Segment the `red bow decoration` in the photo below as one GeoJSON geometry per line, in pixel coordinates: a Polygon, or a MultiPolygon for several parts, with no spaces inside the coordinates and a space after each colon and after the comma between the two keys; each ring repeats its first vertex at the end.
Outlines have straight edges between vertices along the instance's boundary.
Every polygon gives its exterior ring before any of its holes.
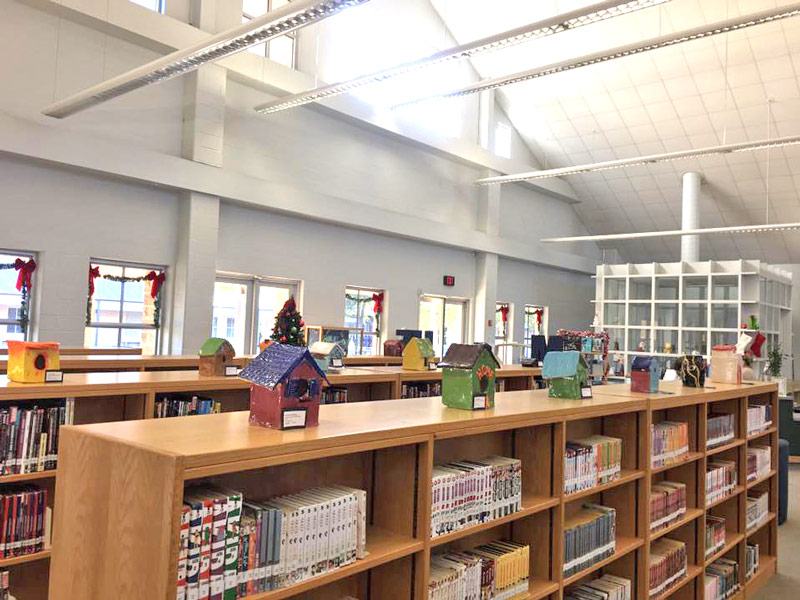
{"type": "Polygon", "coordinates": [[[16,287],[18,291],[22,291],[23,285],[29,290],[31,289],[31,278],[32,274],[36,269],[37,265],[34,259],[30,258],[27,262],[17,257],[14,264],[14,268],[19,272],[16,287]]]}
{"type": "Polygon", "coordinates": [[[536,309],[533,314],[534,314],[538,325],[541,326],[543,317],[544,311],[543,309],[536,309]]]}
{"type": "Polygon", "coordinates": [[[89,293],[90,297],[94,295],[95,290],[95,286],[94,281],[96,278],[100,276],[100,270],[98,266],[92,268],[90,265],[89,272],[88,280],[89,286],[89,293]]]}
{"type": "Polygon", "coordinates": [[[374,304],[373,308],[376,315],[382,314],[383,310],[384,292],[374,293],[372,297],[374,304]]]}
{"type": "Polygon", "coordinates": [[[151,291],[151,298],[156,298],[160,291],[160,287],[164,284],[165,280],[165,273],[156,273],[155,271],[151,271],[146,275],[145,279],[152,282],[151,291]]]}
{"type": "Polygon", "coordinates": [[[503,306],[500,306],[499,310],[501,314],[501,318],[503,323],[507,323],[509,310],[509,306],[505,305],[501,305],[503,306]]]}

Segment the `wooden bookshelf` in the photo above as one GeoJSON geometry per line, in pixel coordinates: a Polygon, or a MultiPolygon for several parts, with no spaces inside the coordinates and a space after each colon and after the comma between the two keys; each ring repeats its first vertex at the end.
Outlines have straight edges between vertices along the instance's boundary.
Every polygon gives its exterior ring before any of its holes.
{"type": "MultiPolygon", "coordinates": [[[[705,515],[726,515],[729,539],[717,556],[734,556],[742,565],[741,598],[749,597],[776,571],[777,523],[772,517],[748,533],[745,524],[746,410],[749,397],[772,402],[777,416],[776,385],[732,386],[713,384],[716,390],[682,388],[679,383],[662,383],[663,395],[632,394],[626,386],[596,386],[592,400],[571,401],[548,398],[546,390],[497,393],[494,410],[473,412],[445,408],[438,397],[322,406],[319,427],[289,432],[249,427],[245,411],[185,418],[112,422],[63,429],[56,492],[50,595],[51,600],[124,598],[134,600],[170,600],[174,597],[180,503],[186,483],[206,481],[244,491],[246,497],[260,498],[336,482],[368,490],[369,558],[292,587],[246,598],[334,600],[348,593],[360,598],[425,599],[431,552],[446,548],[467,548],[501,537],[531,544],[531,583],[523,598],[557,600],[567,588],[605,572],[632,579],[636,599],[647,600],[650,543],[665,536],[686,542],[689,561],[687,575],[658,597],[703,600],[702,573],[705,563],[705,515]],[[522,511],[435,539],[430,534],[430,473],[434,464],[458,458],[477,458],[492,453],[518,457],[524,466],[522,511]],[[617,510],[617,545],[614,555],[570,577],[563,577],[563,522],[583,501],[600,502],[617,510]],[[575,495],[563,494],[563,453],[566,440],[596,432],[623,438],[623,471],[619,480],[575,495]],[[743,442],[721,453],[738,461],[740,490],[707,510],[705,506],[705,421],[710,403],[730,400],[738,411],[737,435],[743,442]],[[690,421],[691,458],[663,468],[651,469],[649,428],[654,421],[683,417],[690,421]],[[663,531],[649,532],[650,485],[662,479],[686,481],[688,508],[685,518],[663,531]],[[760,543],[762,557],[758,572],[744,585],[745,542],[760,543]],[[97,528],[98,514],[106,526],[97,528]]],[[[770,489],[770,513],[777,512],[777,477],[772,473],[754,483],[754,489],[770,489]]],[[[160,385],[177,390],[177,379],[154,384],[141,394],[156,393],[160,385]]],[[[758,438],[771,444],[777,465],[777,432],[758,438]]],[[[45,597],[43,589],[22,599],[45,597]]],[[[209,382],[185,381],[180,385],[199,386],[209,382]]]]}

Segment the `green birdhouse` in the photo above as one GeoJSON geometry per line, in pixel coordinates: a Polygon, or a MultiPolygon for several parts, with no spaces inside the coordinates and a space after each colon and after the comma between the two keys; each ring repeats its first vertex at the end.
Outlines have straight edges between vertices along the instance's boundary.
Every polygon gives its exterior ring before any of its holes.
{"type": "Polygon", "coordinates": [[[551,351],[546,354],[544,359],[542,377],[548,381],[549,391],[548,395],[553,398],[580,399],[584,397],[582,391],[585,387],[590,389],[588,364],[582,354],[577,351],[551,351]]]}
{"type": "Polygon", "coordinates": [[[448,407],[465,410],[476,410],[494,407],[494,402],[496,371],[500,364],[489,345],[484,343],[474,344],[451,344],[439,366],[442,368],[442,401],[448,407]]]}

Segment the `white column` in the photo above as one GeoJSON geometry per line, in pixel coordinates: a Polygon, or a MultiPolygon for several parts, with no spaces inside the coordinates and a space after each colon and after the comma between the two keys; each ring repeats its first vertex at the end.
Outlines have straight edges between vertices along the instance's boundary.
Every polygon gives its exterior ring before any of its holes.
{"type": "MultiPolygon", "coordinates": [[[[699,206],[702,178],[701,174],[694,172],[683,173],[682,180],[682,230],[699,229],[699,206]]],[[[683,235],[681,239],[681,261],[694,262],[699,261],[699,235],[683,235]]]]}
{"type": "MultiPolygon", "coordinates": [[[[478,252],[476,256],[475,298],[474,321],[474,341],[479,342],[485,342],[494,345],[494,324],[497,296],[498,262],[498,255],[490,253],[478,252]]],[[[479,190],[478,215],[477,224],[480,231],[496,236],[499,234],[500,199],[501,186],[481,186],[479,190]]]]}

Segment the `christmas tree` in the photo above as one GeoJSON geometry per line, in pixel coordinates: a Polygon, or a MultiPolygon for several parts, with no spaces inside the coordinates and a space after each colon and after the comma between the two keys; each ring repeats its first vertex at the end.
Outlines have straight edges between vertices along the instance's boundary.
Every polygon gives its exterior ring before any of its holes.
{"type": "Polygon", "coordinates": [[[271,338],[276,341],[285,344],[296,346],[305,346],[305,342],[303,330],[304,322],[300,314],[297,310],[294,297],[290,297],[276,316],[274,328],[271,338]]]}

